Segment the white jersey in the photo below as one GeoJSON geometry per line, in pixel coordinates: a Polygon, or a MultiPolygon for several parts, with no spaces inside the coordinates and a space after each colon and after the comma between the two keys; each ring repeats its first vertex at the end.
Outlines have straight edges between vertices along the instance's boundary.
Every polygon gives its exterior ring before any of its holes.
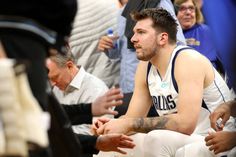
{"type": "MultiPolygon", "coordinates": [[[[187,49],[195,53],[199,53],[198,52],[189,47],[185,46],[177,46],[174,50],[172,54],[171,59],[165,75],[162,79],[157,69],[149,62],[147,69],[147,81],[150,93],[152,97],[153,104],[159,116],[167,115],[168,114],[177,113],[178,89],[176,81],[174,77],[174,70],[175,62],[176,58],[181,51],[182,50],[187,49]]],[[[207,134],[210,127],[209,115],[217,106],[224,102],[226,102],[232,99],[229,89],[224,81],[218,72],[214,68],[215,77],[214,81],[209,86],[204,89],[203,94],[202,105],[198,122],[197,126],[194,132],[198,134],[205,135],[207,134]]]]}

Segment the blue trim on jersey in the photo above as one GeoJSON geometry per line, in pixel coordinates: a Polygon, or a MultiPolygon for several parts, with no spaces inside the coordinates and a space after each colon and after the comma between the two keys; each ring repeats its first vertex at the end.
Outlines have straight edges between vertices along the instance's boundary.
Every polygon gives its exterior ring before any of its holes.
{"type": "Polygon", "coordinates": [[[160,117],[160,116],[157,111],[154,105],[155,104],[152,104],[148,113],[147,117],[160,117]]]}
{"type": "Polygon", "coordinates": [[[226,102],[224,97],[220,89],[216,83],[214,79],[214,83],[221,95],[224,102],[226,102]]]}
{"type": "Polygon", "coordinates": [[[148,87],[148,77],[151,67],[152,64],[150,63],[152,62],[148,62],[147,70],[146,81],[148,87]]]}
{"type": "Polygon", "coordinates": [[[174,74],[175,62],[178,55],[182,50],[189,49],[193,49],[189,47],[186,47],[179,49],[175,54],[174,58],[173,56],[172,64],[171,75],[173,84],[176,91],[178,94],[178,86],[174,76],[174,74]]]}
{"type": "MultiPolygon", "coordinates": [[[[156,117],[154,116],[159,117],[159,115],[155,108],[154,104],[151,105],[147,118],[148,117],[156,117]]],[[[146,81],[148,87],[148,76],[152,65],[151,62],[148,62],[147,70],[146,81]]]]}
{"type": "Polygon", "coordinates": [[[201,106],[206,109],[210,112],[210,111],[206,104],[204,100],[202,100],[202,105],[201,106]]]}
{"type": "Polygon", "coordinates": [[[159,71],[158,70],[157,68],[156,70],[162,82],[162,77],[159,71]]]}

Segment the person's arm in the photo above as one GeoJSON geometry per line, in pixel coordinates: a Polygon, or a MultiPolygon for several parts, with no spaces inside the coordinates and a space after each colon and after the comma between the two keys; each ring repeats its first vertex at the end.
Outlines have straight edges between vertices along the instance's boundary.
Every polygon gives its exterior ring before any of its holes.
{"type": "Polygon", "coordinates": [[[139,64],[138,64],[135,76],[135,82],[134,91],[131,99],[129,105],[128,109],[124,117],[133,117],[131,118],[138,117],[146,117],[150,108],[152,104],[152,101],[147,84],[146,76],[147,70],[147,66],[148,62],[143,62],[141,60],[139,64]]]}
{"type": "Polygon", "coordinates": [[[76,134],[76,135],[80,142],[81,143],[82,151],[85,154],[96,154],[100,151],[96,149],[96,142],[98,137],[97,136],[93,136],[80,134],[76,134]]]}
{"type": "MultiPolygon", "coordinates": [[[[175,131],[186,134],[191,134],[194,130],[196,126],[201,106],[205,75],[206,71],[206,64],[211,64],[196,52],[196,56],[192,56],[187,53],[181,53],[176,60],[175,67],[175,76],[177,83],[179,91],[179,96],[177,103],[177,107],[178,113],[159,117],[149,118],[144,118],[144,114],[146,114],[148,109],[146,109],[148,104],[150,107],[151,98],[147,96],[148,90],[142,87],[143,79],[141,82],[140,78],[136,79],[136,87],[139,92],[135,91],[131,101],[131,107],[129,107],[126,117],[130,117],[124,119],[112,120],[107,123],[98,129],[98,133],[109,133],[113,132],[124,133],[126,134],[132,132],[142,132],[146,133],[152,130],[159,129],[165,129],[175,131]],[[198,60],[200,56],[201,60],[198,60]],[[135,94],[140,93],[137,95],[135,94]]],[[[146,72],[139,75],[142,78],[146,72]]]]}
{"type": "Polygon", "coordinates": [[[93,104],[89,103],[88,104],[84,104],[68,105],[62,105],[68,116],[72,124],[72,125],[76,125],[85,123],[90,124],[92,123],[92,116],[93,118],[91,111],[91,105],[93,104]]]}
{"type": "Polygon", "coordinates": [[[104,121],[97,122],[97,126],[95,126],[96,130],[95,128],[97,134],[112,133],[122,133],[126,134],[128,131],[125,126],[127,124],[126,122],[126,118],[130,118],[130,117],[134,118],[142,117],[146,117],[151,106],[152,102],[151,96],[150,96],[146,81],[147,66],[147,62],[144,62],[140,61],[137,68],[135,76],[135,86],[133,94],[127,110],[126,114],[122,116],[118,119],[111,119],[110,122],[108,120],[104,121]],[[107,124],[103,125],[101,125],[105,123],[107,124]]]}
{"type": "Polygon", "coordinates": [[[111,114],[115,115],[118,114],[117,111],[112,110],[111,108],[115,106],[122,105],[123,101],[122,102],[123,94],[121,93],[121,89],[117,88],[111,88],[103,95],[97,98],[93,103],[68,105],[63,105],[63,107],[68,115],[73,125],[86,123],[91,124],[92,122],[92,117],[94,116],[98,116],[106,114],[111,114]]]}

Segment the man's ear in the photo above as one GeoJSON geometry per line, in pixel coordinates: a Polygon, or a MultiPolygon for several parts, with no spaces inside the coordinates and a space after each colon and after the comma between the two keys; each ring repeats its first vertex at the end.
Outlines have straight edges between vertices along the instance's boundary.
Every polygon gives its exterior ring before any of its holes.
{"type": "Polygon", "coordinates": [[[69,69],[73,68],[74,64],[73,61],[67,61],[66,63],[66,67],[69,69]]]}
{"type": "Polygon", "coordinates": [[[166,43],[168,40],[168,34],[165,32],[163,32],[159,34],[159,39],[160,45],[162,45],[166,44],[166,43]]]}

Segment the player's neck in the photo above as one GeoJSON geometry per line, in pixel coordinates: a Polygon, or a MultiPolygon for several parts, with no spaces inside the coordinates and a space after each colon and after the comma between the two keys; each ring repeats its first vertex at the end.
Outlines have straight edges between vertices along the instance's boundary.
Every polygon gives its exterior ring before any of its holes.
{"type": "Polygon", "coordinates": [[[176,44],[173,45],[167,45],[161,48],[160,49],[158,53],[158,56],[157,56],[151,60],[151,62],[158,70],[162,77],[164,76],[168,67],[174,48],[175,50],[176,44]]]}

